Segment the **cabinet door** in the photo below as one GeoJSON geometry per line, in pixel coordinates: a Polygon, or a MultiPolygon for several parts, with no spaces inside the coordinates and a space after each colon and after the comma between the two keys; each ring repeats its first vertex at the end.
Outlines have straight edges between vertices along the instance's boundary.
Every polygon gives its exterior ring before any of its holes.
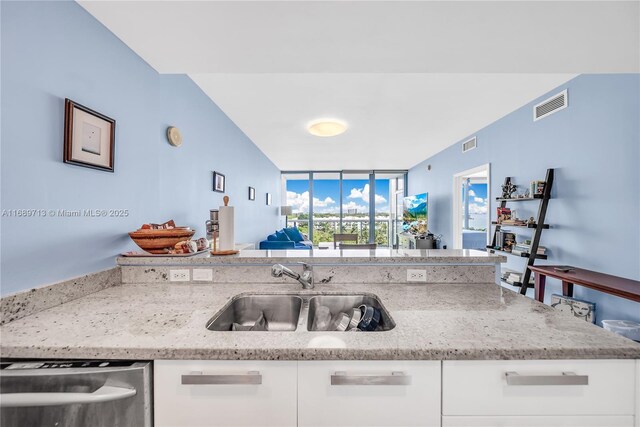
{"type": "Polygon", "coordinates": [[[629,427],[633,426],[634,421],[634,416],[481,416],[443,416],[442,423],[442,427],[552,427],[629,427]]]}
{"type": "Polygon", "coordinates": [[[488,361],[443,361],[443,415],[456,415],[485,416],[508,415],[518,416],[565,415],[634,415],[635,385],[635,360],[538,360],[488,361]]]}
{"type": "Polygon", "coordinates": [[[257,427],[278,426],[296,426],[296,412],[297,362],[265,361],[164,361],[154,361],[154,410],[156,427],[245,426],[257,427]]]}
{"type": "Polygon", "coordinates": [[[299,363],[298,378],[298,417],[300,427],[317,426],[329,426],[333,427],[346,426],[354,427],[361,426],[440,426],[440,380],[441,362],[437,361],[308,361],[299,363]]]}

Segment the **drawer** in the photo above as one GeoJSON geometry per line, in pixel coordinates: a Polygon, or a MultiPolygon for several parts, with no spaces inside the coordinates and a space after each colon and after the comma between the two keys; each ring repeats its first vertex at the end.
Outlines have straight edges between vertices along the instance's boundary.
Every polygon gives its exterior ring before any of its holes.
{"type": "Polygon", "coordinates": [[[539,360],[532,361],[443,361],[443,415],[634,415],[635,360],[539,360]]]}
{"type": "Polygon", "coordinates": [[[329,426],[333,427],[346,426],[354,427],[359,426],[440,426],[440,394],[441,362],[437,361],[310,361],[298,363],[298,404],[299,426],[329,426]]]}
{"type": "Polygon", "coordinates": [[[634,416],[626,415],[628,416],[480,416],[444,416],[442,422],[442,427],[632,427],[634,424],[634,416]]]}
{"type": "Polygon", "coordinates": [[[235,426],[296,426],[296,412],[297,362],[265,361],[155,361],[154,366],[154,403],[155,427],[235,426]]]}

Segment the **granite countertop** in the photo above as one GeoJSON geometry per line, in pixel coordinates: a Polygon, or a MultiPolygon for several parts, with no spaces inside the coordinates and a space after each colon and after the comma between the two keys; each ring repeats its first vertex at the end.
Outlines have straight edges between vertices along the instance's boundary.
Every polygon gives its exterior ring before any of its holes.
{"type": "Polygon", "coordinates": [[[414,360],[419,359],[445,360],[450,359],[527,359],[640,358],[640,344],[621,337],[493,284],[420,284],[318,285],[312,293],[372,293],[378,296],[397,325],[391,331],[366,333],[334,332],[216,332],[205,329],[206,322],[235,295],[245,292],[276,293],[296,293],[301,291],[295,282],[283,284],[258,285],[254,284],[127,284],[111,287],[9,323],[0,327],[2,356],[22,358],[187,359],[276,359],[297,360],[342,359],[414,360]]]}
{"type": "Polygon", "coordinates": [[[409,249],[341,250],[321,249],[311,250],[242,250],[239,254],[230,256],[213,256],[207,253],[186,257],[153,256],[145,257],[129,257],[119,256],[116,263],[121,266],[132,265],[193,265],[226,264],[269,265],[276,263],[294,263],[303,261],[315,264],[331,264],[335,263],[344,264],[401,264],[405,263],[436,264],[456,264],[501,263],[506,262],[506,256],[482,251],[457,249],[439,250],[409,249]]]}

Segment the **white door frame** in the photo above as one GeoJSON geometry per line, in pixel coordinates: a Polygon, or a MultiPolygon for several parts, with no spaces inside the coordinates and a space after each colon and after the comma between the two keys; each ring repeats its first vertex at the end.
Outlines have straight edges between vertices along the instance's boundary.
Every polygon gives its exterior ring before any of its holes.
{"type": "Polygon", "coordinates": [[[461,209],[461,196],[460,189],[462,185],[462,181],[464,177],[486,171],[487,181],[487,244],[490,244],[491,216],[491,175],[490,162],[476,167],[460,172],[453,175],[453,185],[452,200],[453,204],[452,217],[452,223],[453,249],[462,249],[462,222],[459,213],[461,209]]]}

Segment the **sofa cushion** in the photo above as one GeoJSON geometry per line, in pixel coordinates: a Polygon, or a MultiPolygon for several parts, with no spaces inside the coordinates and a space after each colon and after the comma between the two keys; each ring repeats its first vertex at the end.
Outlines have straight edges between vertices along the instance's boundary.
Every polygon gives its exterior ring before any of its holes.
{"type": "Polygon", "coordinates": [[[268,235],[266,240],[269,241],[277,241],[277,237],[276,233],[274,233],[269,235],[268,235]]]}
{"type": "Polygon", "coordinates": [[[304,237],[300,232],[297,227],[290,227],[288,228],[284,228],[283,231],[288,235],[289,239],[297,243],[302,241],[306,239],[304,237]]]}
{"type": "Polygon", "coordinates": [[[275,232],[277,242],[278,241],[290,241],[293,240],[289,238],[287,234],[282,230],[280,230],[275,232]]]}

